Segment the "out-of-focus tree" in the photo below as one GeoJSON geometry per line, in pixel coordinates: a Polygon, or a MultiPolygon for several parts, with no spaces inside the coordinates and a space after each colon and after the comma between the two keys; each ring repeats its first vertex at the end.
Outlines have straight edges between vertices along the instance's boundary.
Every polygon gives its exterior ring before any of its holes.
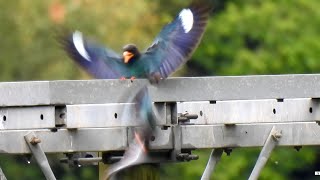
{"type": "MultiPolygon", "coordinates": [[[[104,1],[82,0],[69,0],[29,1],[25,0],[15,1],[8,1],[0,0],[0,61],[0,81],[34,80],[73,79],[82,79],[90,77],[73,63],[60,48],[55,39],[55,31],[60,28],[78,29],[87,36],[120,52],[123,45],[131,42],[137,44],[142,50],[148,46],[164,24],[170,21],[182,7],[186,6],[189,2],[182,0],[171,1],[165,0],[154,1],[132,0],[121,1],[113,0],[104,1]]],[[[215,0],[215,9],[202,42],[189,63],[175,75],[234,75],[257,74],[306,73],[320,72],[319,54],[320,46],[320,2],[316,0],[305,1],[301,0],[290,1],[282,0],[275,1],[271,0],[223,1],[215,0]]],[[[290,148],[277,148],[268,162],[261,175],[261,179],[313,178],[314,172],[320,161],[316,158],[319,154],[316,148],[302,148],[299,153],[290,148]]],[[[235,149],[231,156],[223,156],[214,173],[213,178],[218,179],[245,179],[249,176],[259,152],[257,148],[251,149],[235,149]]],[[[210,151],[196,151],[200,156],[200,160],[188,163],[165,165],[161,167],[163,179],[199,179],[206,163],[210,151]]],[[[38,179],[43,177],[36,165],[21,164],[21,158],[10,158],[2,156],[0,164],[9,179],[38,179]]],[[[50,161],[59,179],[92,179],[97,177],[96,172],[86,168],[74,169],[62,165],[56,161],[50,161]]]]}
{"type": "Polygon", "coordinates": [[[197,63],[202,65],[204,71],[210,74],[225,75],[266,74],[301,73],[311,73],[320,71],[319,55],[320,45],[319,41],[320,35],[320,13],[318,9],[320,2],[316,0],[305,1],[301,0],[291,1],[283,0],[275,1],[269,0],[261,1],[250,0],[245,2],[241,1],[228,1],[224,10],[214,16],[204,37],[204,40],[193,58],[197,63]]]}
{"type": "Polygon", "coordinates": [[[79,0],[61,1],[58,0],[30,2],[25,0],[19,1],[0,1],[1,7],[5,7],[0,11],[0,35],[1,39],[0,50],[0,81],[23,80],[76,79],[87,78],[86,74],[73,64],[60,48],[55,38],[55,32],[62,28],[67,28],[73,30],[77,29],[93,39],[121,52],[122,46],[128,43],[133,42],[143,49],[147,47],[152,41],[153,35],[159,32],[155,29],[159,21],[159,16],[153,13],[156,7],[154,2],[150,2],[129,0],[122,2],[114,0],[106,1],[79,0]]]}

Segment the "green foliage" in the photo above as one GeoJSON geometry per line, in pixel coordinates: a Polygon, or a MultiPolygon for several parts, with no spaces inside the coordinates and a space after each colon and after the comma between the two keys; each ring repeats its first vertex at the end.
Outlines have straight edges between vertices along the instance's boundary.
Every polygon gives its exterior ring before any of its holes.
{"type": "Polygon", "coordinates": [[[205,70],[211,74],[228,75],[259,74],[303,73],[309,73],[318,72],[320,68],[320,63],[318,63],[320,56],[318,52],[320,48],[319,37],[320,25],[320,14],[317,8],[320,6],[320,2],[316,0],[304,1],[300,0],[294,1],[281,0],[277,1],[269,0],[263,1],[229,1],[225,6],[224,10],[214,16],[209,24],[208,30],[204,37],[204,40],[194,58],[205,70]]]}
{"type": "MultiPolygon", "coordinates": [[[[55,30],[64,27],[72,29],[78,29],[88,36],[118,51],[124,44],[132,42],[138,45],[142,49],[148,46],[163,25],[171,20],[182,7],[189,3],[183,0],[171,1],[164,0],[156,1],[130,0],[124,1],[112,0],[106,1],[80,0],[60,1],[56,0],[46,1],[8,1],[0,0],[0,38],[0,81],[41,80],[66,79],[83,79],[89,77],[72,62],[60,48],[55,39],[55,30]]],[[[293,1],[285,0],[273,0],[221,1],[215,0],[215,9],[202,42],[192,58],[191,65],[178,72],[178,74],[229,75],[264,74],[303,73],[315,73],[320,71],[320,34],[320,2],[316,0],[297,0],[293,1]]],[[[319,149],[314,147],[303,147],[299,153],[290,148],[277,148],[269,160],[261,175],[260,179],[314,179],[314,172],[320,164],[317,158],[319,149]]],[[[214,179],[247,179],[259,154],[259,147],[249,149],[235,149],[231,156],[223,155],[212,177],[214,179]]],[[[194,151],[201,156],[199,160],[180,164],[166,164],[161,166],[161,178],[166,179],[199,179],[208,159],[210,151],[194,151]]],[[[42,173],[33,161],[29,166],[24,159],[19,156],[7,156],[1,155],[0,165],[9,179],[43,179],[42,173]]],[[[58,162],[57,157],[52,156],[50,162],[58,179],[97,179],[97,171],[96,167],[71,168],[58,162]]]]}

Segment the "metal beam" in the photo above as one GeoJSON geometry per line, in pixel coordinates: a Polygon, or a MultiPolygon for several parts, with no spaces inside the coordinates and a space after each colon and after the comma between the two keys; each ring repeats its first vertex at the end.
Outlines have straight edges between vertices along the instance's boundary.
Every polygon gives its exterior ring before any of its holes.
{"type": "Polygon", "coordinates": [[[37,106],[35,107],[7,107],[1,108],[0,106],[0,123],[0,130],[21,129],[31,129],[50,128],[54,128],[55,126],[55,107],[53,106],[37,106]]]}
{"type": "MultiPolygon", "coordinates": [[[[283,135],[277,144],[280,146],[308,146],[320,144],[320,126],[314,122],[303,122],[299,123],[274,123],[252,124],[241,124],[232,126],[218,125],[181,125],[181,149],[201,149],[214,148],[237,147],[260,147],[264,146],[264,141],[268,136],[273,126],[282,131],[283,135]]],[[[56,133],[49,130],[40,129],[33,131],[42,141],[41,145],[44,152],[48,153],[71,152],[90,152],[95,151],[99,152],[108,151],[116,151],[125,150],[131,137],[131,128],[121,127],[116,127],[112,128],[83,128],[75,130],[59,129],[56,133]]],[[[5,131],[0,131],[0,153],[7,153],[22,154],[31,153],[24,139],[24,135],[30,132],[29,130],[7,130],[5,131]]],[[[171,127],[166,128],[158,127],[155,136],[155,140],[149,143],[152,150],[166,150],[174,148],[173,141],[173,135],[171,127]]]]}
{"type": "Polygon", "coordinates": [[[234,147],[260,147],[264,146],[264,141],[268,136],[273,126],[278,130],[283,132],[283,136],[278,143],[279,146],[306,146],[319,145],[320,143],[319,136],[320,138],[320,126],[315,122],[297,122],[295,123],[271,123],[249,124],[238,124],[230,126],[220,125],[190,125],[182,126],[182,149],[189,149],[215,148],[234,147]]]}
{"type": "Polygon", "coordinates": [[[182,102],[177,104],[178,113],[182,114],[188,112],[186,113],[194,114],[198,115],[198,118],[194,120],[190,120],[190,123],[197,124],[227,124],[250,123],[285,122],[303,122],[320,120],[320,103],[319,99],[303,98],[297,99],[282,99],[248,100],[215,101],[214,103],[209,101],[191,102],[182,102]]]}
{"type": "MultiPolygon", "coordinates": [[[[86,128],[103,127],[136,126],[142,125],[143,121],[141,119],[137,119],[137,114],[136,109],[134,103],[112,103],[108,104],[74,105],[66,105],[67,114],[66,123],[65,123],[67,128],[86,128]]],[[[153,109],[158,118],[156,118],[156,125],[166,125],[167,123],[166,118],[167,112],[164,104],[160,105],[154,105],[153,109]]]]}
{"type": "MultiPolygon", "coordinates": [[[[187,78],[170,78],[157,85],[152,85],[150,89],[151,99],[156,102],[196,101],[240,100],[251,99],[270,99],[293,98],[320,98],[320,74],[298,74],[296,75],[274,75],[252,76],[205,77],[187,78]]],[[[127,97],[149,81],[145,80],[136,80],[132,83],[130,80],[126,81],[112,80],[80,80],[78,81],[52,81],[30,82],[16,82],[0,83],[0,106],[24,106],[47,105],[84,104],[97,104],[127,102],[127,97]]]]}

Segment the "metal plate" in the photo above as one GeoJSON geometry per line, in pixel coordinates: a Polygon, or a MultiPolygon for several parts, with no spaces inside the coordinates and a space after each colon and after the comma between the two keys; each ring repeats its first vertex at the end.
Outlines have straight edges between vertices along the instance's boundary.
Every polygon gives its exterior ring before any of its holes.
{"type": "MultiPolygon", "coordinates": [[[[273,126],[278,130],[282,131],[282,136],[279,141],[278,146],[299,146],[320,145],[320,126],[313,122],[302,122],[300,123],[275,123],[253,124],[242,124],[233,126],[217,125],[191,125],[181,126],[182,137],[181,142],[183,149],[197,149],[235,147],[256,147],[263,146],[273,126]]],[[[41,139],[41,146],[46,153],[70,152],[107,151],[124,150],[128,144],[128,139],[132,138],[127,129],[122,126],[117,128],[85,128],[77,130],[73,130],[61,129],[57,132],[52,132],[48,130],[35,130],[35,135],[41,139]]],[[[24,140],[24,136],[31,131],[25,130],[8,130],[4,131],[0,131],[0,153],[9,153],[22,154],[31,152],[24,140]]],[[[172,135],[172,129],[162,130],[158,127],[154,142],[150,143],[152,149],[169,149],[173,148],[172,135]]]]}
{"type": "Polygon", "coordinates": [[[31,82],[1,82],[0,85],[0,106],[16,106],[33,105],[31,106],[38,105],[46,105],[50,104],[49,83],[49,81],[35,81],[31,82]]]}
{"type": "MultiPolygon", "coordinates": [[[[247,76],[194,77],[192,78],[170,78],[156,85],[150,86],[150,93],[153,101],[158,102],[191,101],[231,100],[260,99],[298,98],[316,98],[320,97],[320,74],[296,74],[294,75],[269,75],[247,76]]],[[[66,104],[114,103],[121,102],[126,102],[122,96],[126,94],[130,94],[148,83],[148,80],[137,80],[132,82],[129,80],[125,81],[113,80],[70,81],[56,81],[50,82],[51,98],[51,103],[66,104]]]]}
{"type": "Polygon", "coordinates": [[[18,107],[4,108],[0,108],[0,130],[17,129],[28,129],[49,128],[54,128],[55,126],[55,107],[53,106],[39,106],[35,107],[18,107]]]}
{"type": "Polygon", "coordinates": [[[263,146],[273,126],[275,126],[278,131],[282,131],[282,136],[277,144],[280,146],[291,146],[314,145],[320,145],[320,127],[317,123],[313,122],[302,122],[300,123],[275,123],[253,124],[241,124],[232,126],[218,125],[205,125],[183,126],[182,129],[182,148],[211,148],[234,147],[254,147],[263,146]]]}
{"type": "MultiPolygon", "coordinates": [[[[135,104],[131,103],[126,103],[116,104],[113,103],[109,104],[102,104],[80,105],[67,105],[67,112],[66,127],[69,128],[97,127],[109,127],[130,126],[138,126],[144,123],[141,119],[137,119],[135,104]]],[[[154,111],[157,116],[156,125],[166,125],[166,109],[163,103],[162,105],[153,106],[154,111]]]]}
{"type": "Polygon", "coordinates": [[[313,121],[320,120],[320,102],[316,99],[304,98],[299,99],[285,99],[277,100],[273,99],[269,100],[247,100],[225,101],[215,101],[213,104],[207,101],[197,102],[185,102],[177,104],[178,113],[183,113],[198,114],[198,119],[194,120],[191,120],[192,123],[197,124],[226,124],[249,123],[283,122],[294,122],[313,121]]]}
{"type": "MultiPolygon", "coordinates": [[[[205,77],[183,78],[170,78],[156,85],[150,85],[150,92],[152,100],[156,102],[196,101],[229,100],[271,99],[288,98],[320,98],[320,74],[297,74],[295,75],[269,75],[251,76],[205,77]]],[[[45,105],[52,104],[56,105],[75,104],[87,104],[126,103],[128,99],[124,96],[129,96],[145,85],[150,83],[146,80],[138,80],[132,82],[129,80],[124,81],[116,80],[89,80],[67,81],[19,82],[0,83],[0,106],[22,106],[45,105]]]]}
{"type": "MultiPolygon", "coordinates": [[[[28,134],[30,132],[34,132],[41,141],[41,146],[44,152],[48,153],[71,152],[82,152],[95,151],[99,152],[106,151],[111,151],[124,150],[128,145],[128,138],[131,139],[128,135],[128,128],[122,127],[116,128],[84,128],[76,130],[59,129],[56,133],[49,130],[36,130],[32,131],[22,130],[14,130],[0,131],[0,153],[11,153],[18,154],[31,153],[24,139],[24,135],[28,134]]],[[[149,144],[152,149],[167,149],[172,148],[171,127],[166,130],[160,130],[162,129],[157,127],[155,135],[155,140],[149,144]]]]}

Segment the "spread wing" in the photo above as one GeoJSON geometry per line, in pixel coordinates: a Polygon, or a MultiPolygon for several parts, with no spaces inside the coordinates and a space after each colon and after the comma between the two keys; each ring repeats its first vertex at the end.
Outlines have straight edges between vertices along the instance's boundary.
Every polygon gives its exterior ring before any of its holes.
{"type": "Polygon", "coordinates": [[[129,77],[130,72],[123,62],[122,57],[110,49],[106,48],[91,41],[84,39],[81,32],[76,31],[70,35],[65,36],[60,38],[60,41],[64,49],[72,59],[84,69],[91,75],[96,78],[101,79],[117,79],[121,77],[129,77]]]}
{"type": "Polygon", "coordinates": [[[187,8],[182,10],[174,20],[163,28],[152,44],[147,50],[141,59],[144,63],[149,65],[149,73],[159,72],[162,78],[166,78],[167,77],[176,70],[189,59],[193,52],[197,47],[201,39],[205,29],[212,7],[211,3],[205,2],[199,1],[201,2],[194,2],[187,8]]]}

